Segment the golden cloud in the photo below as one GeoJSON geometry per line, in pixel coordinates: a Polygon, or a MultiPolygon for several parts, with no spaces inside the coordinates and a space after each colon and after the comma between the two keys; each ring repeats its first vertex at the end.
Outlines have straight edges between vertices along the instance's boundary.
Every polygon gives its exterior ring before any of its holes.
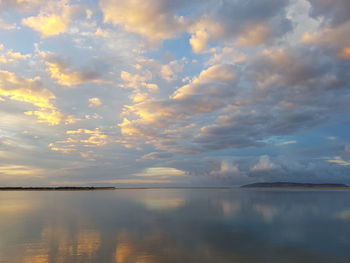
{"type": "Polygon", "coordinates": [[[100,6],[104,16],[104,22],[119,25],[123,25],[126,31],[137,33],[145,37],[152,42],[157,42],[160,40],[169,38],[183,29],[185,25],[184,17],[175,16],[171,10],[167,10],[167,8],[162,1],[157,0],[145,1],[140,0],[132,1],[110,0],[100,0],[100,6]]]}
{"type": "Polygon", "coordinates": [[[66,154],[79,153],[83,158],[90,159],[94,159],[94,157],[99,156],[93,153],[90,149],[102,147],[108,144],[117,140],[115,140],[97,128],[93,130],[80,128],[80,129],[66,131],[67,136],[68,136],[65,140],[57,141],[53,143],[49,144],[50,150],[60,152],[66,154]]]}
{"type": "Polygon", "coordinates": [[[51,15],[49,16],[43,16],[29,17],[25,19],[22,20],[22,24],[32,28],[40,33],[42,37],[48,37],[58,35],[66,31],[67,27],[67,21],[61,17],[60,17],[56,15],[51,15]]]}
{"type": "Polygon", "coordinates": [[[22,20],[22,24],[31,28],[34,30],[39,32],[44,38],[58,35],[67,31],[70,22],[75,9],[68,4],[69,0],[61,0],[59,1],[49,1],[42,5],[40,12],[37,16],[33,16],[23,19],[22,20]]]}
{"type": "Polygon", "coordinates": [[[7,71],[0,71],[0,95],[6,97],[10,99],[29,103],[35,106],[42,108],[48,109],[52,109],[55,107],[51,104],[50,100],[55,99],[55,95],[48,90],[40,87],[40,78],[27,79],[19,77],[15,74],[11,72],[7,71]]]}
{"type": "Polygon", "coordinates": [[[55,95],[47,89],[41,87],[40,78],[36,78],[30,79],[20,77],[13,73],[8,71],[0,71],[0,96],[13,100],[28,103],[39,108],[39,110],[33,111],[29,111],[25,112],[26,115],[39,117],[39,122],[47,123],[50,125],[57,125],[63,122],[67,124],[75,122],[76,120],[73,116],[67,115],[62,113],[53,105],[51,101],[55,99],[55,95]]]}

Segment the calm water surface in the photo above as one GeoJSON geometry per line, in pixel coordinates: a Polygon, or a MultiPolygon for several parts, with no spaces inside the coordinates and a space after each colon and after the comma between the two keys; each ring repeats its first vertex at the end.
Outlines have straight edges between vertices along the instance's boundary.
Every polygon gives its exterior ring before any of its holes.
{"type": "Polygon", "coordinates": [[[350,191],[309,191],[217,189],[156,189],[149,190],[84,191],[68,192],[0,192],[0,262],[37,263],[51,262],[64,263],[94,262],[103,263],[237,263],[350,263],[350,191]]]}

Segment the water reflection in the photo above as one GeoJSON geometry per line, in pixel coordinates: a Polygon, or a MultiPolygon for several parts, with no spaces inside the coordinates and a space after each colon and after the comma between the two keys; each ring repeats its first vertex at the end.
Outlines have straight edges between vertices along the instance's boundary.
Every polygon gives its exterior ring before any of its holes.
{"type": "Polygon", "coordinates": [[[235,189],[231,190],[188,190],[129,190],[82,192],[0,192],[0,262],[29,263],[53,262],[57,263],[86,262],[144,263],[213,262],[232,263],[307,263],[338,263],[349,262],[350,253],[348,249],[350,242],[350,191],[259,191],[235,189]]]}

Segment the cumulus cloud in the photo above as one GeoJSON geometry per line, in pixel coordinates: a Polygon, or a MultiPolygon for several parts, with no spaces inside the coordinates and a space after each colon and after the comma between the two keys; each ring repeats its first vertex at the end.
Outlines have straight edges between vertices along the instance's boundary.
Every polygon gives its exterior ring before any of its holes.
{"type": "Polygon", "coordinates": [[[143,137],[150,143],[156,137],[160,138],[155,144],[163,149],[178,149],[179,144],[186,145],[186,152],[200,152],[234,147],[239,148],[263,146],[265,137],[280,135],[289,135],[296,131],[316,126],[330,118],[333,113],[337,113],[340,103],[346,107],[346,99],[349,95],[346,78],[349,73],[345,71],[343,67],[338,66],[340,62],[324,54],[320,54],[318,50],[299,48],[286,50],[282,49],[263,50],[260,55],[249,61],[244,71],[232,65],[215,65],[204,70],[188,84],[178,88],[168,100],[150,100],[125,107],[124,116],[131,115],[137,119],[126,118],[120,125],[123,135],[134,137],[143,137]],[[205,126],[191,126],[190,122],[201,115],[209,114],[205,126]],[[183,128],[181,134],[175,134],[180,124],[183,128]],[[240,82],[242,73],[245,77],[245,83],[240,82]],[[192,132],[195,136],[185,137],[192,132]],[[335,96],[333,100],[328,96],[335,96]],[[343,94],[340,98],[337,94],[343,94]]]}
{"type": "MultiPolygon", "coordinates": [[[[235,93],[235,90],[233,86],[236,81],[236,77],[233,66],[227,65],[216,65],[202,71],[197,78],[193,79],[190,84],[181,87],[173,93],[169,100],[148,100],[125,107],[123,114],[124,118],[123,122],[119,124],[122,134],[132,141],[142,139],[150,140],[159,147],[163,149],[174,148],[174,151],[189,151],[183,149],[181,150],[170,142],[179,137],[179,132],[186,135],[186,129],[191,132],[193,127],[190,123],[181,127],[176,126],[190,119],[193,115],[211,113],[225,106],[225,100],[231,100],[235,93]]],[[[188,152],[193,152],[198,151],[193,149],[188,152]]]]}
{"type": "Polygon", "coordinates": [[[124,83],[120,85],[120,87],[125,88],[129,88],[133,89],[135,93],[140,92],[141,89],[145,89],[147,90],[154,91],[158,90],[158,85],[150,81],[153,79],[153,75],[150,71],[146,70],[142,70],[141,74],[134,74],[126,71],[122,71],[120,75],[121,78],[124,83]]]}
{"type": "Polygon", "coordinates": [[[229,39],[236,42],[237,45],[244,46],[255,46],[272,42],[277,38],[292,30],[292,26],[290,21],[285,14],[289,1],[264,0],[259,2],[253,1],[247,3],[238,1],[228,1],[216,2],[214,8],[210,5],[210,1],[206,2],[211,10],[201,15],[203,16],[190,26],[189,31],[192,35],[190,39],[190,43],[194,52],[198,53],[206,51],[206,47],[209,41],[213,41],[229,39]]]}
{"type": "Polygon", "coordinates": [[[266,155],[262,155],[264,156],[260,156],[258,163],[254,165],[251,169],[252,172],[259,172],[273,170],[278,168],[278,166],[272,162],[270,161],[270,157],[266,155]]]}
{"type": "Polygon", "coordinates": [[[69,87],[74,86],[81,84],[90,82],[93,83],[107,83],[103,78],[102,73],[93,68],[94,67],[88,68],[73,69],[71,65],[66,61],[58,56],[51,53],[46,52],[42,52],[41,54],[44,60],[47,67],[47,71],[52,79],[56,80],[58,84],[69,87]]]}
{"type": "Polygon", "coordinates": [[[223,160],[220,165],[220,166],[218,170],[214,170],[210,172],[211,175],[218,176],[235,176],[239,175],[240,172],[238,168],[232,164],[232,161],[227,160],[223,160]]]}
{"type": "Polygon", "coordinates": [[[46,15],[44,16],[30,17],[23,20],[22,23],[27,26],[32,28],[37,31],[41,33],[42,37],[47,37],[57,35],[62,33],[66,31],[67,25],[68,22],[63,18],[56,15],[46,15]]]}
{"type": "Polygon", "coordinates": [[[77,11],[74,7],[70,6],[68,0],[62,0],[58,1],[50,1],[43,5],[38,15],[29,17],[22,19],[22,24],[26,26],[30,27],[40,33],[42,37],[50,37],[58,35],[67,31],[70,22],[72,18],[77,11]]]}
{"type": "Polygon", "coordinates": [[[309,0],[309,3],[310,1],[312,7],[311,11],[311,15],[315,17],[323,17],[331,22],[333,25],[337,25],[342,23],[350,19],[350,15],[348,11],[350,7],[350,5],[349,1],[345,0],[309,0]]]}
{"type": "Polygon", "coordinates": [[[343,24],[330,28],[326,28],[319,32],[305,33],[303,37],[303,42],[309,44],[322,46],[335,51],[333,52],[340,58],[346,59],[350,59],[350,20],[343,24]]]}
{"type": "Polygon", "coordinates": [[[169,82],[173,81],[177,79],[177,74],[183,70],[183,61],[179,62],[179,61],[174,60],[172,61],[171,61],[167,64],[161,66],[161,74],[162,78],[169,82]]]}
{"type": "Polygon", "coordinates": [[[118,0],[101,0],[100,6],[103,13],[105,22],[123,26],[125,30],[139,34],[155,44],[161,40],[172,38],[183,32],[188,32],[191,36],[189,40],[192,50],[196,53],[201,53],[207,51],[208,42],[226,39],[235,39],[239,45],[248,46],[258,45],[271,42],[277,37],[283,35],[291,30],[291,23],[286,17],[285,10],[289,2],[288,0],[279,1],[273,0],[266,0],[258,2],[223,1],[219,2],[210,0],[204,1],[192,1],[190,2],[181,0],[171,1],[164,1],[154,0],[146,2],[140,1],[134,1],[126,3],[118,0]],[[182,11],[190,8],[194,10],[184,16],[182,11]]]}
{"type": "Polygon", "coordinates": [[[185,6],[187,1],[166,1],[152,0],[147,2],[138,0],[134,1],[106,0],[100,0],[100,6],[103,13],[105,22],[123,26],[128,31],[137,33],[145,37],[151,41],[156,42],[162,39],[166,39],[171,37],[179,32],[181,32],[186,24],[183,17],[176,14],[178,10],[185,6]]]}
{"type": "Polygon", "coordinates": [[[24,102],[32,105],[39,109],[34,111],[26,111],[25,114],[30,116],[33,115],[37,117],[39,121],[46,123],[50,125],[57,125],[61,123],[73,123],[77,120],[73,116],[62,113],[57,107],[53,105],[52,101],[56,98],[54,94],[47,89],[42,87],[42,83],[40,82],[40,78],[36,78],[30,79],[20,77],[13,73],[8,71],[0,71],[0,96],[7,98],[14,101],[24,102]]]}

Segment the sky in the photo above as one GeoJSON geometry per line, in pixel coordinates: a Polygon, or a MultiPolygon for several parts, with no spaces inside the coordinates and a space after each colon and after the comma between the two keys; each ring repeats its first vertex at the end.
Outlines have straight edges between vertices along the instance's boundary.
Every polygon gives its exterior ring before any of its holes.
{"type": "Polygon", "coordinates": [[[141,186],[232,186],[255,182],[277,181],[350,183],[350,11],[350,1],[346,0],[160,0],[79,0],[0,0],[0,186],[88,185],[141,186]]]}

